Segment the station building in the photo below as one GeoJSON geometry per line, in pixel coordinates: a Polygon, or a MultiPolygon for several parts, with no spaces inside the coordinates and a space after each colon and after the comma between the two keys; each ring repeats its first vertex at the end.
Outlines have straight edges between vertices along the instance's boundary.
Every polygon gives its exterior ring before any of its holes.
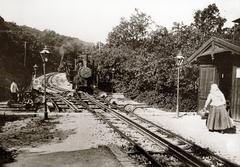
{"type": "Polygon", "coordinates": [[[240,121],[240,44],[236,44],[236,43],[221,39],[219,38],[213,37],[206,42],[186,60],[190,63],[195,62],[199,65],[199,77],[198,100],[198,110],[201,110],[203,108],[209,92],[210,90],[210,85],[215,82],[219,87],[223,93],[226,99],[229,110],[230,116],[235,120],[240,121]]]}

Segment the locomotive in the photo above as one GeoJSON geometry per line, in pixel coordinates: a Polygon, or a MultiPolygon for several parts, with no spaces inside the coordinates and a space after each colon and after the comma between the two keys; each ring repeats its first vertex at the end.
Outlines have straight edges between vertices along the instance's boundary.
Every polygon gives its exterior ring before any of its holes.
{"type": "Polygon", "coordinates": [[[90,94],[93,94],[93,89],[95,84],[96,78],[94,65],[94,61],[90,61],[88,57],[88,55],[82,55],[75,59],[73,63],[68,63],[68,68],[66,69],[66,73],[68,81],[71,83],[72,83],[73,89],[75,89],[77,91],[82,91],[86,92],[90,94]]]}
{"type": "Polygon", "coordinates": [[[113,90],[113,85],[112,80],[113,76],[112,72],[111,72],[106,69],[105,70],[100,68],[100,67],[95,64],[94,60],[90,59],[89,59],[88,55],[80,55],[72,62],[68,62],[67,68],[66,71],[68,81],[73,84],[72,85],[74,90],[86,92],[93,95],[95,88],[97,88],[103,91],[110,92],[113,90]]]}

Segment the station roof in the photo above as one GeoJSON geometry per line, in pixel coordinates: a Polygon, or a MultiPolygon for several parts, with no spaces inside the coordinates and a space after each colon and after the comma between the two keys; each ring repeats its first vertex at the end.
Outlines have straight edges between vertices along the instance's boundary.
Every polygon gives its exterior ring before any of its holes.
{"type": "Polygon", "coordinates": [[[236,23],[240,23],[240,18],[237,19],[232,21],[232,22],[236,23]]]}
{"type": "Polygon", "coordinates": [[[207,41],[197,50],[187,59],[186,63],[190,63],[196,61],[198,57],[209,55],[213,55],[218,53],[227,52],[231,52],[240,55],[240,46],[236,45],[231,43],[226,40],[221,39],[216,37],[212,37],[207,41]]]}

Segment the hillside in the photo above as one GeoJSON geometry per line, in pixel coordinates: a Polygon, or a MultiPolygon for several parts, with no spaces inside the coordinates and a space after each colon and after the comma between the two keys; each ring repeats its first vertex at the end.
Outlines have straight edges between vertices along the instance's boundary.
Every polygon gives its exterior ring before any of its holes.
{"type": "Polygon", "coordinates": [[[0,100],[6,99],[9,95],[9,84],[15,79],[21,89],[24,89],[30,82],[33,70],[33,65],[37,63],[38,69],[37,71],[38,75],[42,74],[42,61],[39,53],[44,47],[46,44],[50,52],[49,61],[47,65],[47,72],[56,71],[59,65],[62,56],[64,55],[64,58],[75,56],[80,53],[93,46],[92,43],[85,42],[77,38],[70,37],[58,34],[51,30],[46,30],[42,31],[26,26],[19,26],[14,23],[5,21],[0,15],[0,74],[0,92],[1,90],[0,100]]]}

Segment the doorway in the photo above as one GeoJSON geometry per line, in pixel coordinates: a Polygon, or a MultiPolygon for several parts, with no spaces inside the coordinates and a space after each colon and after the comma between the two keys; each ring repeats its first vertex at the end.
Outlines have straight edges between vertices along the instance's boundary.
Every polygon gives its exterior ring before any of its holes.
{"type": "Polygon", "coordinates": [[[226,101],[226,107],[230,115],[231,96],[232,82],[232,66],[230,65],[227,66],[220,66],[218,69],[218,76],[219,82],[218,80],[219,89],[221,90],[225,97],[226,101]]]}

